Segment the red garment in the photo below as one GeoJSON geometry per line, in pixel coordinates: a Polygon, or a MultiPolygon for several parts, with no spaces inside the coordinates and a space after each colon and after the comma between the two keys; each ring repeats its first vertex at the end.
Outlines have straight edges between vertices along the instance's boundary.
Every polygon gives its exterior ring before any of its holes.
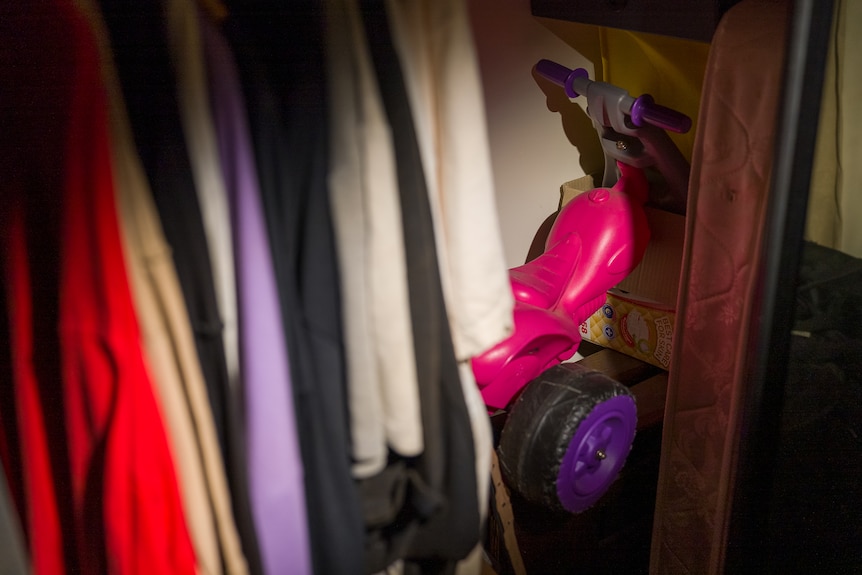
{"type": "Polygon", "coordinates": [[[7,129],[0,143],[0,256],[8,309],[12,372],[22,461],[3,461],[23,468],[24,518],[35,573],[183,574],[195,572],[196,561],[184,518],[169,445],[142,355],[139,333],[125,270],[115,207],[108,133],[107,102],[101,81],[96,44],[86,23],[69,2],[15,3],[0,10],[0,125],[7,129]]]}

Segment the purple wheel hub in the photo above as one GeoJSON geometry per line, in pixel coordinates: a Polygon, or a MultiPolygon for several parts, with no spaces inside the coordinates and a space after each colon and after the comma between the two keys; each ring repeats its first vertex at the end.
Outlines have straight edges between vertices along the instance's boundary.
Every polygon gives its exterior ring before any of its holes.
{"type": "Polygon", "coordinates": [[[620,395],[598,404],[578,427],[562,460],[556,483],[558,497],[564,508],[573,513],[581,512],[592,506],[605,492],[617,476],[629,453],[635,434],[637,419],[636,407],[632,396],[620,395]]]}

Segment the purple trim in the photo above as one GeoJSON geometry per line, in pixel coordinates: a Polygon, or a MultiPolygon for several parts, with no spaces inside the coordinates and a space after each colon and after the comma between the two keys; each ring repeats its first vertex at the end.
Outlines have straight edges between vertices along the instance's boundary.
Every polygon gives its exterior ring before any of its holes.
{"type": "Polygon", "coordinates": [[[663,106],[655,104],[653,97],[648,94],[643,94],[635,100],[631,107],[630,113],[632,122],[635,126],[640,127],[648,123],[657,127],[678,133],[685,133],[690,130],[692,122],[690,118],[684,114],[663,106]]]}
{"type": "Polygon", "coordinates": [[[574,90],[574,81],[579,78],[588,78],[589,75],[587,70],[582,68],[576,68],[570,73],[566,79],[564,86],[565,92],[569,98],[575,98],[580,95],[574,90]]]}
{"type": "Polygon", "coordinates": [[[571,70],[562,65],[547,59],[541,59],[536,65],[536,72],[543,77],[559,85],[563,86],[571,70]]]}
{"type": "Polygon", "coordinates": [[[637,412],[633,398],[626,395],[614,397],[597,405],[580,424],[563,458],[557,478],[557,494],[564,508],[570,512],[577,513],[588,509],[603,495],[616,478],[628,455],[634,438],[637,420],[637,412]]]}
{"type": "Polygon", "coordinates": [[[632,122],[635,126],[640,127],[644,126],[644,112],[646,107],[655,102],[651,95],[647,94],[644,94],[636,99],[632,105],[630,114],[632,122]]]}
{"type": "Polygon", "coordinates": [[[560,64],[546,59],[542,59],[536,65],[536,69],[537,73],[549,80],[563,87],[568,98],[576,98],[580,95],[574,89],[573,85],[575,80],[579,78],[588,78],[589,74],[587,70],[580,68],[572,70],[560,64]]]}

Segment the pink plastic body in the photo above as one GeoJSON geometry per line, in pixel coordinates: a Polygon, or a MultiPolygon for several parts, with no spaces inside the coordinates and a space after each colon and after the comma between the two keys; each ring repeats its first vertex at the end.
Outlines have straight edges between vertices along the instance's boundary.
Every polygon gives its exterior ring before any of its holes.
{"type": "Polygon", "coordinates": [[[510,270],[510,280],[515,299],[514,316],[515,328],[512,335],[472,360],[473,371],[486,405],[491,410],[505,408],[524,386],[550,367],[573,356],[580,343],[579,325],[604,304],[606,292],[625,278],[640,263],[649,240],[650,234],[643,206],[647,199],[648,185],[642,169],[618,163],[621,177],[613,188],[596,188],[575,197],[559,213],[548,236],[544,253],[534,260],[510,270]]]}

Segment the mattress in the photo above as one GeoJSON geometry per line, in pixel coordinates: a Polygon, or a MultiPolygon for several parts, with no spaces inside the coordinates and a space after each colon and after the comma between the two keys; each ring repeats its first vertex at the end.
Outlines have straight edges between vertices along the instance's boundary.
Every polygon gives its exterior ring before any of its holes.
{"type": "Polygon", "coordinates": [[[788,9],[786,1],[746,0],[733,7],[721,20],[710,47],[693,152],[685,242],[663,438],[650,569],[651,573],[679,573],[702,574],[723,572],[723,555],[733,480],[733,456],[739,440],[737,431],[749,321],[756,316],[754,290],[762,242],[782,75],[788,9]]]}

